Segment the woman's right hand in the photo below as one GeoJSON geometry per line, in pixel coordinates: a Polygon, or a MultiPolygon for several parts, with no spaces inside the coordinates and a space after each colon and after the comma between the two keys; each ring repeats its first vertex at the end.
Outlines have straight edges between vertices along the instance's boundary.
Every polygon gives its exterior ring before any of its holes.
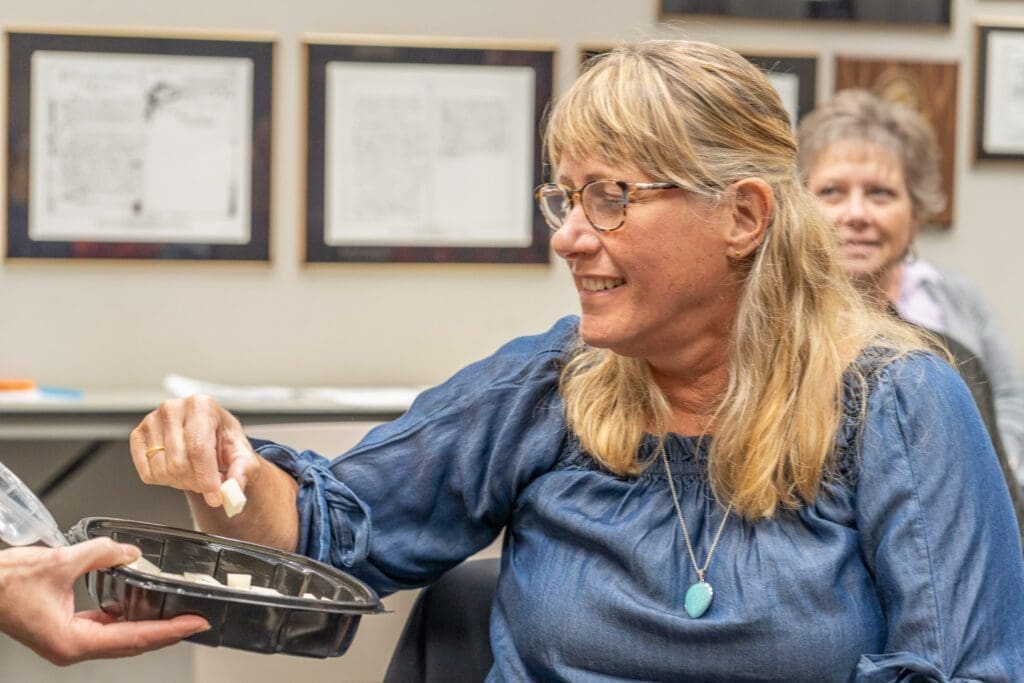
{"type": "Polygon", "coordinates": [[[235,478],[243,491],[259,473],[259,462],[238,420],[207,395],[194,395],[186,398],[167,400],[145,417],[132,433],[130,439],[132,459],[142,481],[148,484],[159,484],[202,495],[209,506],[216,507],[221,504],[220,486],[226,478],[235,478]]]}

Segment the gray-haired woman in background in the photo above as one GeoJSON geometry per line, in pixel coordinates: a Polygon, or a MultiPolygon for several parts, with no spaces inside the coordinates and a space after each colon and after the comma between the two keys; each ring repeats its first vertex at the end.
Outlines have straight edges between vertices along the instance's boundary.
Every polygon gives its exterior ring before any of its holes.
{"type": "Polygon", "coordinates": [[[801,122],[798,133],[798,163],[808,186],[840,233],[842,264],[862,290],[891,305],[904,319],[959,342],[981,361],[991,384],[998,429],[1012,475],[1010,485],[1024,486],[1024,386],[1016,370],[1012,348],[981,293],[962,276],[939,269],[915,257],[912,246],[919,228],[945,206],[936,140],[931,125],[913,109],[862,90],[846,90],[812,111],[801,122]]]}

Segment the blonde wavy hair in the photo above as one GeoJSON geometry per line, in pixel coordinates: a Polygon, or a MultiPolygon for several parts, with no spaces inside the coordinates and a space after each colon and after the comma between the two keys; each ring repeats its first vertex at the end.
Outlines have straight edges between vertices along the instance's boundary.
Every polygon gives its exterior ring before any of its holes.
{"type": "MultiPolygon", "coordinates": [[[[893,348],[895,357],[925,342],[914,330],[872,307],[856,293],[836,259],[837,235],[802,185],[796,171],[796,149],[789,118],[772,86],[758,69],[730,50],[702,42],[658,40],[623,46],[590,61],[580,78],[549,112],[544,148],[553,169],[562,158],[590,159],[617,166],[629,164],[653,178],[677,183],[713,203],[723,201],[731,184],[751,176],[765,180],[774,192],[775,211],[763,241],[740,270],[744,288],[731,335],[728,385],[713,414],[709,455],[709,477],[715,496],[749,520],[771,517],[780,507],[793,508],[814,501],[833,460],[834,440],[843,416],[843,374],[860,351],[869,344],[893,348]]],[[[560,385],[568,424],[588,453],[614,474],[638,473],[648,464],[638,459],[640,442],[649,431],[664,440],[672,411],[665,396],[653,380],[647,361],[581,345],[561,372],[560,385]]]]}

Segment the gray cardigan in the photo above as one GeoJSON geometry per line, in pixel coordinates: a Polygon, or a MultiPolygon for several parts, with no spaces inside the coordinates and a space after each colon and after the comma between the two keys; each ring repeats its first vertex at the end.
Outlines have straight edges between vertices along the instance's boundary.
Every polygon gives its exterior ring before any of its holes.
{"type": "Polygon", "coordinates": [[[1009,465],[1013,469],[1018,485],[1024,487],[1024,386],[1017,372],[1014,354],[1008,339],[1000,328],[994,315],[978,289],[965,278],[954,273],[941,271],[942,278],[924,280],[922,285],[941,310],[945,318],[947,335],[959,341],[976,354],[983,364],[991,383],[998,425],[1009,465]]]}

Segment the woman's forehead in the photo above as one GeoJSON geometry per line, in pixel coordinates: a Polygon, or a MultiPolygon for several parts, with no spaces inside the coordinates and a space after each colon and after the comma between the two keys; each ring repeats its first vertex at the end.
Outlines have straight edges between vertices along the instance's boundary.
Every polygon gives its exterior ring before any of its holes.
{"type": "Polygon", "coordinates": [[[579,183],[580,186],[592,180],[604,179],[617,180],[645,180],[650,179],[633,163],[615,163],[588,157],[565,157],[560,159],[554,168],[553,179],[557,182],[565,184],[579,183]]]}
{"type": "Polygon", "coordinates": [[[870,168],[881,174],[903,176],[903,169],[902,160],[897,152],[887,145],[881,143],[863,139],[849,138],[833,142],[823,148],[814,163],[813,168],[819,172],[827,166],[840,165],[870,168]]]}

